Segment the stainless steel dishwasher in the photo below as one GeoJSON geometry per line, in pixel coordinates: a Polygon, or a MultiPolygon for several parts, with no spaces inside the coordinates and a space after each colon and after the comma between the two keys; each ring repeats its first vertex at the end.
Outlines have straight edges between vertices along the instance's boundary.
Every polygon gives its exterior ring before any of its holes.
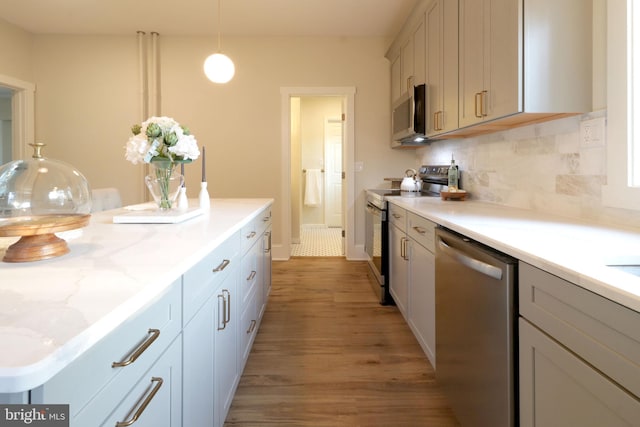
{"type": "Polygon", "coordinates": [[[436,231],[436,379],[443,389],[456,416],[463,427],[489,426],[496,427],[511,427],[517,424],[517,356],[516,352],[517,316],[516,298],[517,260],[440,226],[436,231]]]}

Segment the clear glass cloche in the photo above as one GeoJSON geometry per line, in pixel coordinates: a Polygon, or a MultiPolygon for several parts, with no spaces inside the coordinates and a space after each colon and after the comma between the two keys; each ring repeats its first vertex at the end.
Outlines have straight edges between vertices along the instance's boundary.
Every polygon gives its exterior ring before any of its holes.
{"type": "Polygon", "coordinates": [[[89,185],[86,179],[76,168],[62,161],[48,159],[42,156],[42,143],[31,144],[34,149],[33,158],[26,160],[16,160],[0,166],[0,218],[44,216],[60,216],[89,214],[91,210],[91,193],[89,185]]]}

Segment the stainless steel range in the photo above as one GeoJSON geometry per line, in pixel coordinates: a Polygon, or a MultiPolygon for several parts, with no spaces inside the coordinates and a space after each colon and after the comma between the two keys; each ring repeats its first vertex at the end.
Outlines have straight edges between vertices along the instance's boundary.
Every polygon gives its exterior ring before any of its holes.
{"type": "Polygon", "coordinates": [[[369,268],[376,281],[371,281],[375,292],[381,304],[393,304],[393,300],[389,292],[389,265],[387,203],[387,198],[392,196],[411,197],[439,197],[441,190],[446,189],[448,180],[447,179],[448,165],[424,165],[418,170],[418,175],[423,183],[421,192],[405,192],[398,189],[371,189],[366,191],[365,230],[365,250],[368,255],[369,268]]]}

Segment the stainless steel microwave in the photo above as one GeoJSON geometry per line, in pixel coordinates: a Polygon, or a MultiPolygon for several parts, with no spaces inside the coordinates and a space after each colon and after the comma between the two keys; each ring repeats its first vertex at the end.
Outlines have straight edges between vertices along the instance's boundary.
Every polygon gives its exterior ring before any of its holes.
{"type": "Polygon", "coordinates": [[[413,90],[410,90],[397,101],[392,107],[392,137],[393,141],[392,146],[414,145],[420,144],[426,139],[425,135],[426,129],[426,85],[422,84],[413,87],[413,90]]]}

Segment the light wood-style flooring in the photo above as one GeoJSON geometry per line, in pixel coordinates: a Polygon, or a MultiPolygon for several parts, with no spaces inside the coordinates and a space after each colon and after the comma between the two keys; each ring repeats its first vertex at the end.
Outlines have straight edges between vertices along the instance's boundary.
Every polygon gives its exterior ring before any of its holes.
{"type": "Polygon", "coordinates": [[[445,427],[458,425],[444,397],[436,384],[433,369],[396,307],[379,305],[368,282],[366,262],[347,261],[341,257],[316,258],[304,257],[273,263],[273,285],[266,311],[226,421],[225,426],[261,426],[366,427],[383,426],[388,427],[411,426],[445,427]]]}

